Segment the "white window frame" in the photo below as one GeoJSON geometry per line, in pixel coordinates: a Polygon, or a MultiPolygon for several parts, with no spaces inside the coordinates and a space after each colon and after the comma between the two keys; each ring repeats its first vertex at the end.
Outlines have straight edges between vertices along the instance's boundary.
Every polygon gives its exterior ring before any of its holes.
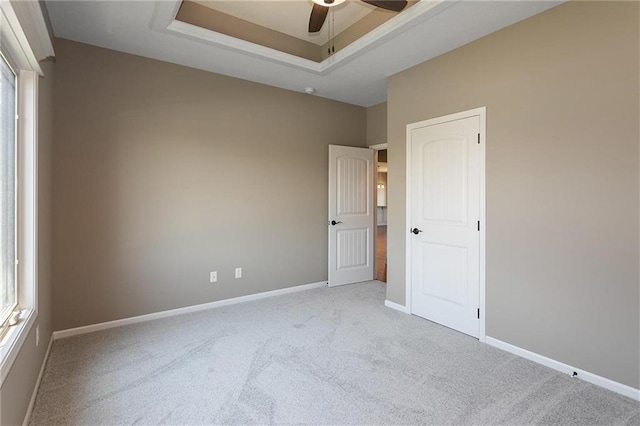
{"type": "Polygon", "coordinates": [[[7,376],[26,339],[37,320],[38,308],[38,274],[37,237],[38,221],[37,212],[38,186],[38,151],[37,147],[38,115],[38,77],[42,72],[16,14],[10,2],[5,0],[0,0],[0,50],[17,75],[17,102],[16,109],[18,116],[16,131],[17,137],[17,215],[16,220],[18,264],[17,268],[18,292],[17,296],[18,306],[22,311],[18,324],[10,327],[0,341],[0,387],[7,376]]]}
{"type": "MultiPolygon", "coordinates": [[[[17,224],[16,220],[18,216],[17,205],[17,174],[17,161],[14,165],[14,186],[15,188],[13,200],[14,224],[14,232],[13,236],[14,254],[13,266],[14,270],[13,278],[14,294],[14,300],[11,306],[8,306],[2,309],[2,316],[0,316],[0,340],[6,331],[9,323],[14,320],[15,316],[16,310],[19,305],[17,290],[17,265],[14,260],[17,259],[17,224]]],[[[14,127],[14,142],[14,161],[17,160],[17,120],[16,118],[18,113],[17,108],[18,89],[17,82],[18,81],[16,73],[8,62],[0,52],[0,58],[13,75],[14,94],[13,98],[14,106],[14,116],[12,120],[14,127]]]]}

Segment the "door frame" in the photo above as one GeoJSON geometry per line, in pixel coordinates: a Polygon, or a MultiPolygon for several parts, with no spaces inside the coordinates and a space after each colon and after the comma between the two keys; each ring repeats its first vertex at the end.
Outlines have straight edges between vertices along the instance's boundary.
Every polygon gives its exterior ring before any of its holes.
{"type": "MultiPolygon", "coordinates": [[[[377,191],[374,191],[374,218],[375,230],[376,234],[374,240],[374,282],[377,277],[377,244],[378,246],[377,237],[377,191]]],[[[387,142],[368,146],[369,149],[373,149],[375,151],[374,162],[374,169],[375,167],[374,176],[374,189],[377,185],[377,175],[378,155],[378,151],[383,150],[388,150],[388,143],[387,142]]],[[[387,192],[388,190],[388,182],[387,184],[387,192]]],[[[387,193],[387,201],[388,199],[388,191],[387,193]]],[[[388,283],[388,276],[387,281],[388,283]]]]}
{"type": "MultiPolygon", "coordinates": [[[[479,342],[486,342],[486,307],[485,298],[486,284],[485,280],[486,272],[486,196],[485,185],[486,169],[485,165],[486,145],[486,106],[409,124],[406,127],[406,206],[406,225],[410,227],[412,222],[411,199],[411,177],[412,141],[411,134],[414,129],[472,117],[478,116],[480,121],[480,231],[480,240],[479,303],[480,312],[479,327],[479,342]]],[[[405,298],[405,306],[408,313],[412,313],[411,298],[412,287],[411,282],[411,241],[410,234],[407,227],[405,238],[406,279],[405,298]]]]}

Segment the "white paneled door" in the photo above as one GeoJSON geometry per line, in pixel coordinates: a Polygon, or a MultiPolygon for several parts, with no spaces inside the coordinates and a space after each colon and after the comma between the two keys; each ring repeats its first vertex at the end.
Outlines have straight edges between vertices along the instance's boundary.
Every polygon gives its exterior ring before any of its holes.
{"type": "Polygon", "coordinates": [[[329,215],[328,219],[329,237],[329,275],[328,286],[334,286],[372,280],[374,275],[374,241],[375,235],[374,216],[374,149],[329,145],[329,215]]]}
{"type": "Polygon", "coordinates": [[[410,244],[411,313],[475,337],[479,337],[480,277],[480,232],[481,180],[480,115],[450,121],[438,122],[428,121],[408,126],[408,142],[410,149],[410,218],[409,222],[410,244]]]}

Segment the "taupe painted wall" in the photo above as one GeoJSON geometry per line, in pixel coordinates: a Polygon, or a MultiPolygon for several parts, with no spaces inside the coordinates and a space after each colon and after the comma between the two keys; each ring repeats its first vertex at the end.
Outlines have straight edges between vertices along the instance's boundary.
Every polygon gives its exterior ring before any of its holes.
{"type": "Polygon", "coordinates": [[[490,336],[636,388],[640,387],[639,326],[639,11],[637,2],[569,2],[394,76],[388,79],[389,185],[393,187],[389,201],[388,300],[405,305],[405,202],[405,130],[406,124],[482,106],[487,106],[486,184],[487,195],[486,327],[490,336]]]}
{"type": "Polygon", "coordinates": [[[32,328],[0,390],[0,425],[22,425],[52,333],[52,292],[51,277],[52,263],[51,226],[52,166],[51,162],[52,142],[52,121],[53,105],[52,101],[54,72],[53,62],[42,62],[41,66],[46,77],[39,79],[38,136],[38,315],[35,324],[40,326],[40,342],[36,347],[36,326],[32,328]]]}
{"type": "Polygon", "coordinates": [[[366,146],[366,112],[364,108],[59,39],[56,44],[54,183],[54,330],[63,329],[326,280],[327,276],[327,230],[328,144],[366,146]],[[209,271],[218,270],[218,284],[209,284],[209,271]],[[243,267],[243,278],[234,280],[234,267],[243,267]]]}
{"type": "MultiPolygon", "coordinates": [[[[321,62],[326,56],[322,52],[326,50],[317,44],[288,35],[218,11],[204,5],[190,1],[183,1],[176,17],[177,20],[204,28],[274,49],[317,62],[321,62]]],[[[274,1],[273,7],[286,7],[274,1]]]]}
{"type": "Polygon", "coordinates": [[[387,142],[387,101],[367,108],[366,113],[367,120],[366,125],[367,132],[366,133],[368,146],[380,144],[387,142]]]}

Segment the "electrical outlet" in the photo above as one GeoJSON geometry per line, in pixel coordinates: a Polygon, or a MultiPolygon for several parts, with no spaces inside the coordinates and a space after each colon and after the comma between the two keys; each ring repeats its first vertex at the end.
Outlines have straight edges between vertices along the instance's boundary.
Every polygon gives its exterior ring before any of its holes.
{"type": "Polygon", "coordinates": [[[210,283],[214,283],[217,282],[217,271],[214,271],[210,272],[210,283]]]}
{"type": "Polygon", "coordinates": [[[235,278],[237,279],[242,277],[242,269],[241,267],[237,267],[236,269],[235,267],[235,278]]]}
{"type": "Polygon", "coordinates": [[[36,331],[35,329],[36,333],[35,333],[36,335],[36,346],[40,345],[39,344],[40,337],[39,332],[39,324],[36,325],[36,331]]]}

